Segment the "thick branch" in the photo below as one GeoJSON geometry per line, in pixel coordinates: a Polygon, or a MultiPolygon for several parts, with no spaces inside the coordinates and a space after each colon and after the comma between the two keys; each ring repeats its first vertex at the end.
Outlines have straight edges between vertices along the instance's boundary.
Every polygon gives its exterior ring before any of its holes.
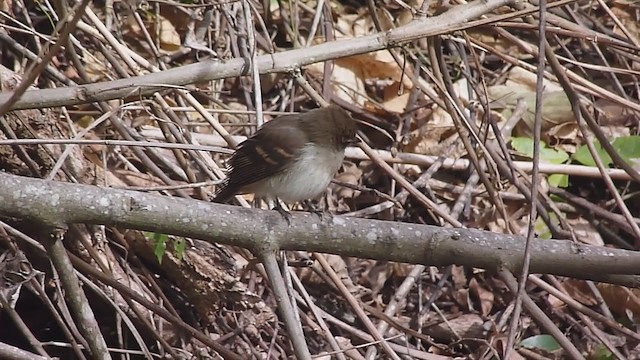
{"type": "MultiPolygon", "coordinates": [[[[203,201],[173,198],[143,193],[0,174],[0,214],[34,220],[45,225],[64,228],[68,223],[85,223],[104,224],[190,237],[248,248],[255,251],[268,249],[303,250],[418,264],[441,266],[455,264],[494,270],[504,268],[517,273],[521,269],[523,238],[470,229],[447,229],[433,226],[335,216],[332,220],[322,222],[313,214],[293,214],[290,228],[277,212],[208,203],[203,201]]],[[[536,239],[532,244],[531,272],[556,274],[581,278],[602,279],[603,274],[640,274],[640,253],[631,251],[578,244],[569,241],[536,239]]]]}

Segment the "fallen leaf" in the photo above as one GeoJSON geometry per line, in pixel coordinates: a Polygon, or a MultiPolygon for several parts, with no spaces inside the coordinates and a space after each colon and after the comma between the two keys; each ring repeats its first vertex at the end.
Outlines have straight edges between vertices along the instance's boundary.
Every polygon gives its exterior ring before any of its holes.
{"type": "Polygon", "coordinates": [[[480,303],[481,313],[483,316],[487,316],[491,311],[493,307],[494,301],[494,296],[493,292],[480,285],[476,278],[472,278],[469,284],[469,289],[471,293],[476,296],[480,303]]]}

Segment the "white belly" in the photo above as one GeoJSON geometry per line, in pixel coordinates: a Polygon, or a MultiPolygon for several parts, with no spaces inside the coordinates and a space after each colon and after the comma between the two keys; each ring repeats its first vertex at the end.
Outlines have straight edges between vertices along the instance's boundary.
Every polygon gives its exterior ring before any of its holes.
{"type": "Polygon", "coordinates": [[[286,202],[295,202],[319,197],[326,189],[337,171],[340,167],[344,158],[344,152],[339,152],[327,150],[313,145],[308,145],[303,149],[299,158],[292,167],[283,173],[265,181],[265,186],[262,192],[256,192],[256,196],[263,197],[277,197],[286,202]]]}

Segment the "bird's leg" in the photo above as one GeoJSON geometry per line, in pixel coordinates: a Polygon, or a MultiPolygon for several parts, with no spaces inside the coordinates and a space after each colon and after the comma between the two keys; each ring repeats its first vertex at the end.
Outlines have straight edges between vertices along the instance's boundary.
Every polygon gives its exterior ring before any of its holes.
{"type": "Polygon", "coordinates": [[[303,201],[305,205],[309,210],[309,211],[313,213],[319,217],[321,221],[330,220],[331,220],[333,216],[332,215],[328,210],[328,206],[325,202],[325,206],[321,209],[317,204],[312,201],[308,200],[303,201]]]}
{"type": "Polygon", "coordinates": [[[282,207],[278,198],[274,198],[274,206],[273,210],[276,210],[285,220],[290,227],[291,224],[291,213],[286,210],[282,207]]]}

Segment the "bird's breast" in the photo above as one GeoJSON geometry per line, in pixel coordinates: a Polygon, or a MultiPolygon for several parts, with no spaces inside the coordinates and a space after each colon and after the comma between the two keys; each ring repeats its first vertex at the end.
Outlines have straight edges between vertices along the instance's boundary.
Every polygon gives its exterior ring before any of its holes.
{"type": "Polygon", "coordinates": [[[325,148],[312,144],[308,144],[303,147],[296,159],[285,171],[267,180],[268,184],[265,188],[265,195],[270,196],[274,195],[286,202],[294,202],[316,198],[324,192],[337,171],[341,165],[344,158],[344,152],[325,148]]]}

